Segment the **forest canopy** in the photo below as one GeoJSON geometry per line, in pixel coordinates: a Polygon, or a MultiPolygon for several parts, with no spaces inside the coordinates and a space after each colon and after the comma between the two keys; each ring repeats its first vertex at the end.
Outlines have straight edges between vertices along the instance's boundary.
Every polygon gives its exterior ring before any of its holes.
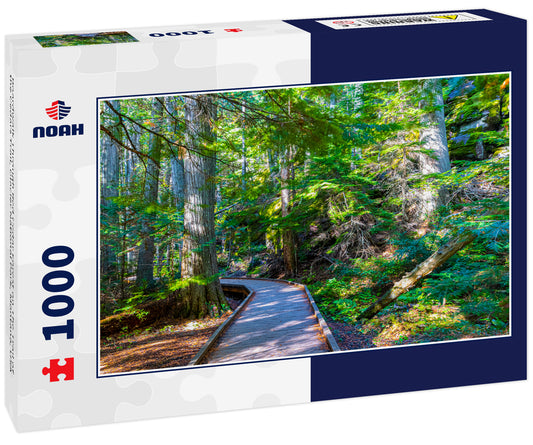
{"type": "Polygon", "coordinates": [[[104,100],[100,102],[100,288],[101,318],[121,313],[136,313],[142,319],[145,302],[166,300],[165,312],[178,320],[219,316],[230,309],[218,279],[224,275],[290,279],[307,285],[342,348],[347,349],[507,334],[509,317],[509,74],[498,74],[239,91],[104,100]]]}

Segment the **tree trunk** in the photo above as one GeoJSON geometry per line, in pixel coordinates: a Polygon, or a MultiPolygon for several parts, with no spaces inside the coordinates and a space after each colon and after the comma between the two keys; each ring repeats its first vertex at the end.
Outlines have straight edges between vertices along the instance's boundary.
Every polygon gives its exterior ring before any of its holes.
{"type": "Polygon", "coordinates": [[[485,151],[483,142],[482,138],[479,138],[477,142],[475,147],[476,157],[479,160],[481,160],[485,159],[485,151]]]}
{"type": "MultiPolygon", "coordinates": [[[[183,167],[183,160],[184,154],[182,149],[174,146],[170,157],[171,173],[171,186],[172,194],[175,200],[175,204],[179,210],[183,209],[184,178],[183,167]]],[[[168,117],[168,128],[171,129],[172,137],[174,140],[178,141],[182,138],[182,134],[178,130],[177,120],[183,116],[178,116],[179,111],[176,105],[175,98],[167,97],[165,103],[166,108],[170,114],[168,117]]]]}
{"type": "Polygon", "coordinates": [[[173,280],[175,277],[174,253],[174,243],[175,241],[172,237],[167,244],[167,250],[166,254],[168,273],[170,280],[173,280]]]}
{"type": "Polygon", "coordinates": [[[156,246],[156,256],[157,260],[156,265],[156,277],[161,280],[162,275],[163,263],[164,259],[165,245],[162,243],[158,243],[156,246]]]}
{"type": "MultiPolygon", "coordinates": [[[[117,143],[107,135],[104,135],[101,145],[101,200],[102,218],[108,227],[119,229],[119,220],[118,209],[113,201],[119,194],[120,167],[119,156],[119,147],[117,143]]],[[[115,251],[115,247],[119,248],[120,242],[109,239],[104,241],[101,247],[101,257],[100,262],[102,275],[112,274],[118,271],[117,257],[115,251]]],[[[118,117],[114,115],[110,108],[106,106],[107,110],[112,116],[109,120],[108,124],[115,138],[120,141],[122,138],[122,133],[118,123],[118,117]]],[[[115,100],[110,102],[114,109],[120,112],[120,103],[115,100]]]]}
{"type": "MultiPolygon", "coordinates": [[[[133,213],[131,207],[127,207],[125,211],[124,230],[125,228],[124,239],[125,243],[122,251],[128,250],[124,257],[125,266],[124,268],[126,274],[135,273],[137,253],[138,253],[136,249],[129,249],[132,245],[132,236],[127,227],[132,214],[133,213]]],[[[125,194],[131,195],[134,191],[137,161],[137,154],[127,149],[124,153],[124,182],[125,194]]],[[[139,141],[140,134],[137,128],[128,128],[128,134],[135,151],[140,151],[139,141]]]]}
{"type": "Polygon", "coordinates": [[[290,145],[286,150],[281,160],[280,173],[281,195],[281,209],[283,220],[283,227],[281,232],[282,238],[282,246],[284,265],[286,271],[289,276],[295,276],[297,271],[296,241],[292,227],[287,227],[288,223],[287,219],[290,215],[291,201],[290,179],[292,178],[292,148],[290,145]]]}
{"type": "MultiPolygon", "coordinates": [[[[351,86],[351,104],[353,107],[353,115],[359,119],[361,115],[361,110],[364,104],[363,100],[364,100],[363,96],[364,92],[363,85],[362,83],[358,83],[351,86]]],[[[356,145],[355,140],[351,150],[351,156],[352,160],[350,166],[352,171],[356,169],[357,162],[356,161],[362,158],[362,149],[356,145]]],[[[358,132],[358,129],[353,125],[352,130],[354,139],[358,132]]],[[[347,111],[350,112],[349,108],[347,111]]]]}
{"type": "MultiPolygon", "coordinates": [[[[137,156],[134,152],[130,150],[126,150],[124,156],[125,154],[124,165],[124,185],[129,192],[134,183],[136,163],[137,156]]],[[[139,143],[140,135],[136,128],[128,128],[128,134],[130,138],[133,145],[133,150],[140,151],[139,143]]]]}
{"type": "MultiPolygon", "coordinates": [[[[422,115],[421,120],[423,127],[420,133],[420,140],[421,148],[430,151],[431,154],[419,153],[419,161],[420,173],[424,175],[447,172],[451,167],[448,148],[444,112],[444,106],[441,79],[427,79],[422,82],[422,95],[421,108],[428,108],[428,111],[422,115]]],[[[419,214],[422,220],[429,216],[445,201],[446,193],[445,188],[439,188],[435,191],[431,186],[427,186],[419,190],[419,197],[420,201],[419,214]]]]}
{"type": "MultiPolygon", "coordinates": [[[[144,200],[145,210],[142,215],[141,234],[142,241],[138,250],[136,281],[136,286],[149,286],[153,284],[154,278],[154,271],[155,241],[153,235],[154,230],[151,212],[148,211],[150,207],[157,204],[158,200],[159,179],[162,141],[161,137],[150,132],[148,156],[146,160],[146,166],[144,192],[144,200]]],[[[160,120],[162,113],[162,103],[155,97],[152,104],[152,117],[154,125],[153,128],[155,132],[160,131],[160,120]]]]}
{"type": "Polygon", "coordinates": [[[271,183],[272,187],[275,188],[277,184],[277,180],[276,178],[278,173],[277,162],[277,155],[274,150],[270,147],[267,147],[266,152],[267,150],[267,161],[269,172],[269,176],[271,183]]]}
{"type": "Polygon", "coordinates": [[[245,134],[245,116],[246,108],[243,102],[242,109],[242,117],[241,140],[241,188],[243,193],[247,192],[246,191],[246,185],[247,163],[247,152],[245,134]]]}
{"type": "Polygon", "coordinates": [[[365,310],[358,318],[359,320],[364,319],[369,319],[373,317],[403,294],[411,289],[422,279],[431,273],[437,268],[444,264],[449,258],[472,242],[477,237],[473,232],[467,231],[442,246],[433,254],[411,271],[402,277],[400,281],[396,282],[390,290],[383,295],[374,303],[365,310]]]}
{"type": "Polygon", "coordinates": [[[310,176],[311,172],[311,152],[308,150],[305,151],[304,166],[303,168],[304,172],[304,177],[308,178],[310,176]]]}
{"type": "MultiPolygon", "coordinates": [[[[171,277],[173,277],[177,270],[179,273],[181,269],[181,262],[183,241],[182,237],[183,223],[184,191],[184,154],[181,148],[173,147],[170,160],[171,174],[171,190],[178,217],[177,220],[178,224],[177,243],[178,259],[177,264],[174,264],[174,248],[168,250],[171,255],[172,253],[172,257],[168,259],[171,272],[171,277]]],[[[177,124],[178,119],[184,116],[178,116],[179,111],[176,105],[176,98],[166,97],[166,107],[170,114],[168,125],[172,130],[173,138],[177,141],[184,137],[179,131],[177,124]]],[[[171,240],[169,244],[173,244],[175,241],[171,240]]]]}
{"type": "Polygon", "coordinates": [[[216,152],[213,144],[215,137],[212,130],[212,123],[216,117],[216,106],[213,95],[200,95],[193,98],[185,98],[185,119],[187,126],[186,143],[187,149],[184,161],[184,217],[183,252],[181,274],[183,279],[189,279],[188,285],[183,291],[178,310],[182,317],[198,318],[221,311],[227,303],[217,276],[218,270],[215,243],[215,221],[214,217],[215,201],[215,184],[216,152]]]}
{"type": "Polygon", "coordinates": [[[176,156],[173,156],[171,160],[171,175],[172,193],[175,200],[175,204],[178,210],[183,211],[184,180],[184,174],[183,159],[176,156]]]}
{"type": "MultiPolygon", "coordinates": [[[[285,271],[290,276],[295,276],[297,272],[297,256],[296,241],[294,233],[288,221],[288,218],[291,212],[292,191],[290,182],[294,179],[294,147],[290,144],[285,143],[281,140],[281,145],[285,147],[280,160],[280,179],[281,199],[282,227],[281,231],[282,251],[285,271]]],[[[289,95],[287,104],[288,110],[288,115],[291,116],[291,99],[289,95]]],[[[329,98],[334,103],[334,94],[329,98]]]]}

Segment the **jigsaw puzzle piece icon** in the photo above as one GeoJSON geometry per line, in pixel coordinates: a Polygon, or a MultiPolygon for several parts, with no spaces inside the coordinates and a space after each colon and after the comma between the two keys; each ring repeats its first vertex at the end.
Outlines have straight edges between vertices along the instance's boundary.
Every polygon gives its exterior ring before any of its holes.
{"type": "Polygon", "coordinates": [[[60,381],[59,375],[64,375],[63,381],[70,380],[74,380],[74,357],[64,358],[65,364],[59,365],[60,359],[51,359],[49,367],[42,368],[42,375],[49,375],[50,382],[56,382],[60,381]]]}

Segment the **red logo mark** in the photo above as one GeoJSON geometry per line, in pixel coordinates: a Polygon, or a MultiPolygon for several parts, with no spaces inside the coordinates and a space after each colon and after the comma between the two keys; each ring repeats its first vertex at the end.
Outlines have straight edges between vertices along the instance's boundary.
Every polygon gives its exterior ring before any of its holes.
{"type": "Polygon", "coordinates": [[[224,31],[229,32],[242,32],[243,30],[239,28],[233,28],[231,29],[224,29],[224,31]]]}
{"type": "Polygon", "coordinates": [[[74,358],[72,357],[70,358],[64,358],[65,364],[61,365],[59,363],[60,359],[51,359],[49,367],[42,368],[42,375],[49,375],[50,382],[55,382],[62,381],[59,379],[59,375],[64,375],[63,381],[70,380],[74,380],[74,358]]]}
{"type": "Polygon", "coordinates": [[[65,101],[57,100],[52,103],[50,108],[46,108],[46,112],[49,117],[55,120],[60,120],[66,117],[70,113],[71,107],[65,105],[65,101]]]}

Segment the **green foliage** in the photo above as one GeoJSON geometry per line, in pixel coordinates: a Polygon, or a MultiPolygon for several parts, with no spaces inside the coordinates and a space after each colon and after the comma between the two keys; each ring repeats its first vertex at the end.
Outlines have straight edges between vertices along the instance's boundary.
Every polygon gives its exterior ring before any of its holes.
{"type": "Polygon", "coordinates": [[[145,311],[137,308],[142,304],[151,301],[160,300],[165,299],[168,295],[168,291],[164,289],[158,292],[153,292],[149,293],[142,289],[137,291],[132,292],[127,298],[120,300],[118,307],[114,311],[114,313],[134,313],[141,321],[148,313],[145,311]]]}
{"type": "Polygon", "coordinates": [[[287,232],[292,235],[298,266],[295,279],[307,283],[321,310],[330,319],[354,324],[358,315],[403,276],[449,240],[466,231],[476,233],[477,240],[448,261],[361,329],[397,332],[394,345],[432,336],[442,338],[503,332],[508,328],[509,246],[509,78],[508,74],[446,78],[435,81],[416,80],[216,93],[217,112],[211,123],[217,140],[202,141],[217,152],[217,172],[208,179],[216,188],[215,233],[209,243],[216,246],[219,275],[181,279],[180,272],[184,203],[176,184],[175,173],[189,148],[183,97],[165,98],[162,111],[154,114],[153,97],[120,100],[120,116],[108,106],[101,107],[102,142],[120,141],[120,182],[113,197],[101,200],[100,243],[114,253],[114,266],[102,273],[101,293],[114,295],[122,287],[116,306],[119,311],[135,311],[143,302],[164,297],[193,283],[203,285],[227,272],[287,278],[283,252],[287,232]],[[433,150],[423,143],[423,134],[431,125],[426,117],[443,110],[452,169],[427,174],[421,165],[436,159],[433,150]],[[145,241],[147,224],[158,252],[154,252],[154,283],[135,287],[136,254],[145,241]],[[161,140],[157,200],[146,199],[146,185],[149,178],[150,142],[155,128],[161,140]],[[421,211],[428,194],[439,197],[441,207],[427,216],[421,211]]]}
{"type": "Polygon", "coordinates": [[[98,32],[100,33],[80,34],[67,34],[59,35],[37,36],[33,37],[44,47],[74,46],[85,45],[117,43],[137,42],[138,40],[126,32],[98,32]]]}
{"type": "Polygon", "coordinates": [[[458,77],[447,80],[444,92],[446,103],[446,126],[451,135],[450,140],[450,155],[455,159],[475,159],[475,146],[480,140],[490,154],[494,153],[498,147],[509,146],[508,134],[509,122],[509,76],[505,74],[487,76],[458,77]]]}

